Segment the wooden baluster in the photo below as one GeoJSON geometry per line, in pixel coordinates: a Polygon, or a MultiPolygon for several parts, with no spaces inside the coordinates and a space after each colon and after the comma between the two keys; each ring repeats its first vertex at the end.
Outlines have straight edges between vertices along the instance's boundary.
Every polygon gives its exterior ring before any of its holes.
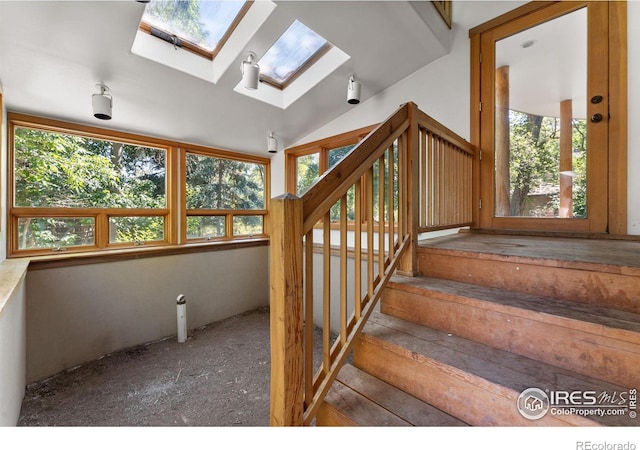
{"type": "Polygon", "coordinates": [[[340,339],[341,349],[346,344],[347,332],[347,246],[347,223],[348,219],[347,214],[347,193],[340,199],[340,339]]]}
{"type": "Polygon", "coordinates": [[[331,364],[330,355],[331,355],[330,328],[331,306],[331,244],[330,240],[331,216],[331,209],[325,214],[323,222],[323,328],[322,332],[323,346],[323,375],[326,376],[329,372],[331,364]]]}
{"type": "Polygon", "coordinates": [[[314,252],[313,233],[313,229],[306,234],[305,243],[305,278],[304,282],[305,298],[305,351],[304,355],[305,359],[304,371],[305,381],[305,406],[308,406],[314,394],[313,384],[314,374],[313,364],[314,356],[314,297],[313,258],[314,252]]]}
{"type": "Polygon", "coordinates": [[[382,280],[383,278],[385,266],[385,190],[385,156],[384,153],[378,161],[378,280],[382,280]]]}
{"type": "Polygon", "coordinates": [[[374,221],[373,206],[374,202],[373,191],[373,185],[374,173],[373,166],[367,171],[366,192],[367,204],[366,202],[367,216],[367,279],[368,287],[367,291],[368,301],[372,298],[374,291],[374,221]]]}
{"type": "Polygon", "coordinates": [[[355,183],[354,204],[355,211],[354,242],[354,312],[356,321],[360,319],[362,311],[362,197],[362,179],[360,179],[355,183]]]}

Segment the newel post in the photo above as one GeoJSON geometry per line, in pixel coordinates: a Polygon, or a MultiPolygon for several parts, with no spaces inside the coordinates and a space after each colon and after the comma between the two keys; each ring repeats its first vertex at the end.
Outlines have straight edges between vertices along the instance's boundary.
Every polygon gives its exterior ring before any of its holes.
{"type": "Polygon", "coordinates": [[[408,113],[409,127],[407,131],[406,159],[405,190],[406,188],[405,204],[407,225],[410,238],[409,246],[400,260],[397,272],[402,275],[409,276],[414,276],[418,275],[417,247],[419,220],[420,180],[420,174],[419,170],[420,158],[419,154],[420,148],[420,139],[418,119],[418,108],[414,102],[407,103],[408,113]]]}
{"type": "Polygon", "coordinates": [[[302,200],[290,194],[271,199],[270,220],[271,227],[270,248],[270,334],[271,356],[270,406],[270,422],[272,426],[303,425],[303,293],[302,200]]]}

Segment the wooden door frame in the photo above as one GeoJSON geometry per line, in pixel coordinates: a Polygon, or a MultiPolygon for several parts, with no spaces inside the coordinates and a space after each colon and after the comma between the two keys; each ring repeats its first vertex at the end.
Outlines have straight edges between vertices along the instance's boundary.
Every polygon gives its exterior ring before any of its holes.
{"type": "MultiPolygon", "coordinates": [[[[605,198],[607,205],[607,216],[598,218],[605,232],[612,235],[627,235],[627,33],[627,7],[625,1],[608,2],[608,65],[609,112],[608,153],[605,162],[608,166],[606,192],[601,193],[605,198]]],[[[474,194],[478,207],[474,209],[473,219],[476,228],[493,228],[494,207],[493,202],[493,176],[490,180],[482,179],[480,168],[483,151],[481,120],[482,116],[481,97],[482,89],[493,91],[493,80],[481,80],[482,49],[481,44],[482,34],[527,16],[533,17],[532,26],[539,21],[540,15],[549,14],[549,19],[553,18],[559,8],[558,4],[565,2],[541,1],[526,4],[469,30],[471,62],[470,67],[471,91],[470,103],[471,119],[471,142],[478,150],[478,160],[474,170],[474,194]],[[487,191],[491,193],[491,199],[485,199],[485,205],[483,209],[481,193],[487,191]]],[[[562,231],[557,228],[559,221],[572,219],[551,219],[546,228],[550,231],[562,231]]],[[[570,2],[574,7],[590,3],[585,1],[581,3],[570,2]]],[[[546,219],[538,219],[542,225],[546,219]]],[[[487,151],[493,150],[484,149],[485,156],[487,151]]]]}

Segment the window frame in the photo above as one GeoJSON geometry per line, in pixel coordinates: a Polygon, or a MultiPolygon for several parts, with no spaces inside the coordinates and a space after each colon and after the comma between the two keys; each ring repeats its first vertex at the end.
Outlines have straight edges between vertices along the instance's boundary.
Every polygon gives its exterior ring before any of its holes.
{"type": "Polygon", "coordinates": [[[321,177],[329,168],[329,152],[336,149],[349,145],[357,144],[376,128],[377,124],[376,124],[350,131],[304,144],[286,149],[285,152],[285,185],[288,192],[298,195],[297,190],[297,158],[317,153],[319,154],[319,160],[318,177],[321,177]]]}
{"type": "Polygon", "coordinates": [[[181,172],[181,201],[184,211],[181,218],[181,242],[194,243],[226,241],[245,238],[249,235],[233,236],[233,220],[235,216],[263,216],[263,233],[250,236],[254,237],[268,237],[268,228],[267,228],[270,192],[270,159],[239,154],[193,145],[186,145],[180,155],[180,165],[184,168],[181,172]],[[196,209],[187,209],[186,190],[186,162],[187,154],[226,159],[230,159],[234,161],[256,164],[261,164],[265,165],[264,209],[210,209],[206,208],[196,209]],[[225,217],[225,236],[217,237],[188,238],[187,233],[187,217],[194,216],[220,216],[225,217]]]}
{"type": "MultiPolygon", "coordinates": [[[[152,30],[156,30],[168,36],[172,36],[178,39],[180,47],[197,55],[207,59],[213,61],[233,33],[248,11],[254,2],[254,0],[246,0],[235,18],[220,39],[214,49],[210,51],[180,36],[163,29],[154,26],[142,19],[139,25],[139,30],[153,36],[152,30]]],[[[158,36],[154,36],[166,42],[170,42],[158,36]]]]}
{"type": "MultiPolygon", "coordinates": [[[[297,161],[299,157],[307,156],[313,154],[319,154],[318,175],[318,179],[329,170],[329,153],[333,150],[350,145],[357,144],[361,141],[371,132],[377,128],[378,124],[368,126],[350,131],[290,148],[285,150],[285,184],[287,191],[297,196],[305,195],[297,192],[298,177],[297,170],[297,161]]],[[[350,230],[354,230],[355,222],[349,220],[348,227],[350,230]]],[[[362,225],[366,227],[366,214],[362,214],[362,225]]],[[[331,229],[338,229],[339,224],[331,222],[331,229]]],[[[315,226],[316,228],[321,227],[323,218],[315,226]]]]}
{"type": "Polygon", "coordinates": [[[227,235],[214,241],[186,239],[186,152],[194,152],[210,156],[264,165],[265,174],[265,210],[211,210],[219,215],[223,214],[233,219],[233,215],[263,215],[264,233],[259,236],[254,235],[253,239],[263,239],[268,237],[268,214],[270,194],[270,159],[208,147],[185,144],[179,142],[62,121],[12,112],[7,112],[7,257],[49,257],[63,258],[86,254],[111,254],[118,251],[126,251],[127,255],[133,250],[143,252],[154,249],[154,253],[162,247],[174,248],[194,243],[211,245],[250,240],[252,237],[227,235]],[[14,206],[15,196],[15,161],[14,134],[17,127],[30,128],[44,131],[105,140],[161,149],[166,151],[165,162],[165,208],[152,209],[134,208],[58,208],[22,207],[14,206]],[[76,218],[94,217],[95,224],[93,245],[67,247],[58,249],[53,248],[19,249],[19,235],[18,220],[25,217],[36,218],[76,218]],[[117,243],[109,243],[109,217],[164,217],[164,239],[156,241],[117,243]]]}

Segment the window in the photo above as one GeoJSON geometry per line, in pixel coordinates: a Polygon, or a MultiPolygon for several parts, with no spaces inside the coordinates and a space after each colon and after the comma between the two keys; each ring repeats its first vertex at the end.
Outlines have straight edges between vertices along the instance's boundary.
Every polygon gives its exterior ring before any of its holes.
{"type": "Polygon", "coordinates": [[[264,164],[234,160],[192,152],[186,152],[186,184],[187,240],[207,240],[249,236],[264,235],[264,217],[267,212],[265,202],[266,173],[264,164]]]}
{"type": "Polygon", "coordinates": [[[248,10],[252,2],[227,0],[223,1],[179,0],[154,0],[146,6],[140,27],[143,31],[212,60],[248,10]]]}
{"type": "Polygon", "coordinates": [[[285,150],[285,168],[287,176],[286,185],[288,190],[298,195],[303,195],[322,174],[335,165],[355,147],[359,141],[376,127],[370,126],[321,140],[285,150]]]}
{"type": "MultiPolygon", "coordinates": [[[[315,182],[322,174],[340,162],[374,127],[372,126],[339,135],[286,150],[286,158],[287,188],[298,195],[303,195],[315,182]]],[[[347,213],[350,220],[355,217],[354,192],[352,188],[347,194],[348,200],[347,213]]],[[[337,204],[331,209],[331,221],[339,219],[339,208],[337,204]]]]}
{"type": "Polygon", "coordinates": [[[331,48],[331,44],[308,27],[296,20],[264,55],[259,61],[262,81],[270,84],[282,90],[301,73],[331,48]]]}
{"type": "Polygon", "coordinates": [[[25,256],[107,250],[134,247],[184,244],[196,240],[226,240],[266,235],[264,218],[268,209],[268,159],[203,148],[186,150],[176,143],[15,114],[9,114],[9,125],[11,176],[9,190],[9,255],[25,256]],[[183,176],[178,176],[178,166],[183,168],[183,176]],[[180,201],[178,192],[185,193],[180,201]]]}

